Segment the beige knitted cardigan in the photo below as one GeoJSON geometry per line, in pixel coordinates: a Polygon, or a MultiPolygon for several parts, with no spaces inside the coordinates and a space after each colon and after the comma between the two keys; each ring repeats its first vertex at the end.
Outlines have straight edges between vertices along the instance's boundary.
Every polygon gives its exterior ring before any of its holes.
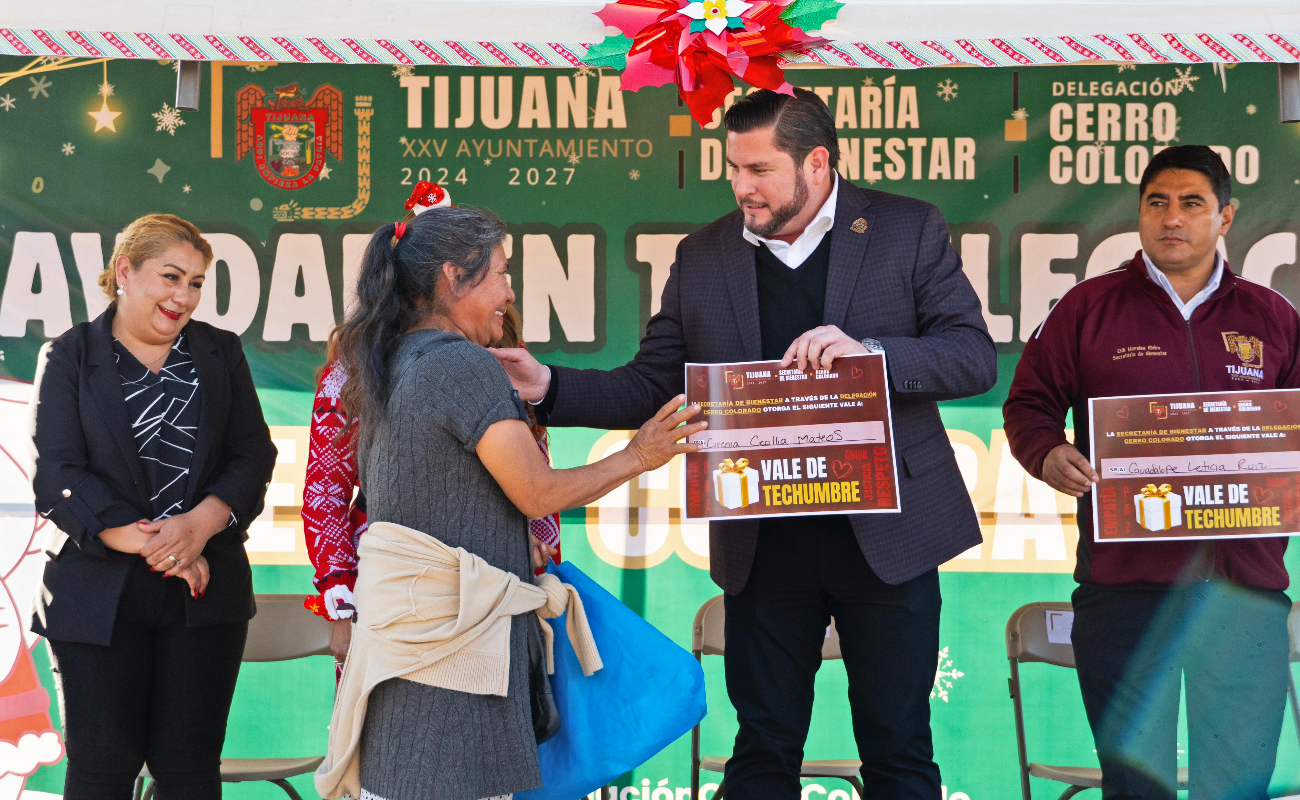
{"type": "Polygon", "coordinates": [[[357,617],[347,661],[336,695],[326,756],[315,775],[315,785],[322,798],[360,797],[359,743],[370,692],[381,682],[398,677],[423,684],[477,694],[507,695],[509,677],[511,616],[534,611],[540,616],[549,672],[553,672],[553,633],[545,620],[568,612],[566,630],[586,676],[603,667],[578,592],[549,573],[529,584],[461,548],[452,548],[424,533],[391,523],[373,522],[358,544],[358,577],[353,594],[357,617]]]}

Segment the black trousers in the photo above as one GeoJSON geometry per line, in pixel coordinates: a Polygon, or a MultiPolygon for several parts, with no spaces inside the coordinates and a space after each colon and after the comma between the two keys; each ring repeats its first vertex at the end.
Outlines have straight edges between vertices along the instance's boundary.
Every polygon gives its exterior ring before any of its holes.
{"type": "Polygon", "coordinates": [[[933,759],[929,701],[939,643],[940,593],[937,569],[897,586],[886,584],[870,569],[844,517],[764,520],[750,579],[740,595],[726,595],[725,668],[728,692],[740,722],[732,759],[727,762],[724,787],[727,800],[794,800],[800,797],[799,774],[814,701],[814,681],[830,619],[835,619],[848,680],[848,696],[867,798],[939,800],[941,794],[939,770],[933,759]]]}
{"type": "Polygon", "coordinates": [[[1291,602],[1283,592],[1252,590],[1216,579],[1174,589],[1109,589],[1084,585],[1074,591],[1073,644],[1082,694],[1103,775],[1103,800],[1174,800],[1176,795],[1177,737],[1181,689],[1185,678],[1189,742],[1183,742],[1187,752],[1189,800],[1265,800],[1275,763],[1283,719],[1289,666],[1287,620],[1291,602]]]}
{"type": "Polygon", "coordinates": [[[221,797],[220,756],[248,627],[246,622],[194,628],[186,628],[184,598],[189,587],[179,578],[162,578],[141,559],[130,574],[119,607],[110,647],[49,640],[64,729],[67,764],[64,793],[65,800],[129,800],[135,779],[146,762],[156,781],[158,800],[210,800],[221,797]]]}

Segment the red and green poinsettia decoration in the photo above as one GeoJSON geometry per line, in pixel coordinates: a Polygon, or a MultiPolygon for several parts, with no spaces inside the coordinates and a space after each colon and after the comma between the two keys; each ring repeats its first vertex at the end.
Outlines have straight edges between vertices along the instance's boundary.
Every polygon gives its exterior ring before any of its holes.
{"type": "Polygon", "coordinates": [[[778,56],[784,51],[817,47],[829,40],[808,34],[804,30],[816,30],[835,17],[843,3],[838,0],[615,0],[596,13],[602,22],[623,32],[591,47],[585,59],[587,64],[623,69],[622,88],[631,91],[675,82],[694,119],[705,125],[712,115],[734,88],[733,76],[755,86],[789,94],[793,91],[785,79],[778,56]]]}

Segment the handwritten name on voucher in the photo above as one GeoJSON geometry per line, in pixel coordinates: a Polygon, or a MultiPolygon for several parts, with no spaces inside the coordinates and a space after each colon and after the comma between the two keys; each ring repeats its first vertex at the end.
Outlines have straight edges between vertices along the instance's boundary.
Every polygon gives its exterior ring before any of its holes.
{"type": "Polygon", "coordinates": [[[839,358],[831,370],[781,368],[779,362],[686,365],[687,402],[699,404],[710,428],[690,438],[703,446],[700,452],[687,454],[685,469],[685,507],[688,520],[843,513],[898,512],[899,504],[884,358],[883,354],[839,358]]]}
{"type": "Polygon", "coordinates": [[[1096,542],[1293,536],[1300,532],[1300,390],[1268,390],[1264,391],[1097,398],[1090,401],[1092,462],[1101,480],[1092,493],[1096,542]]]}

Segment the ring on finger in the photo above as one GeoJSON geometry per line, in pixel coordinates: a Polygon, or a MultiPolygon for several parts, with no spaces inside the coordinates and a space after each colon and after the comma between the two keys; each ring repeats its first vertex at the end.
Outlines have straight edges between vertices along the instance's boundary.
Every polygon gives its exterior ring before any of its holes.
{"type": "Polygon", "coordinates": [[[167,558],[172,561],[174,566],[179,565],[181,560],[174,555],[168,555],[167,558]]]}

